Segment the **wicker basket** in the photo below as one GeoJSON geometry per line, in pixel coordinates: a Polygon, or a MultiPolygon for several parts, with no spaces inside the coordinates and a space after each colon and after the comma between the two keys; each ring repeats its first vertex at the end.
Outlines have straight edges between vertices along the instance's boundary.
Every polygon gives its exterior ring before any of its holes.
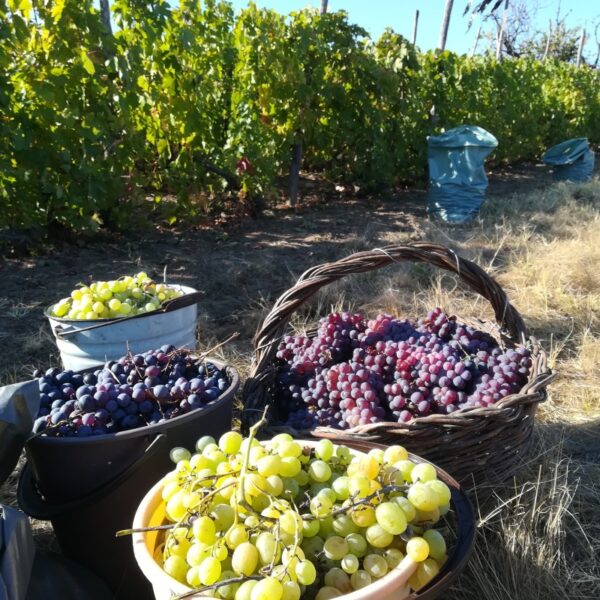
{"type": "Polygon", "coordinates": [[[318,427],[310,431],[297,431],[274,426],[264,433],[288,431],[297,437],[329,438],[338,442],[351,445],[366,441],[384,444],[399,444],[437,464],[458,479],[465,487],[495,485],[513,475],[528,446],[537,405],[546,398],[545,388],[554,376],[548,367],[546,355],[535,338],[529,337],[521,316],[509,302],[505,293],[496,281],[475,264],[458,256],[451,250],[442,246],[419,242],[406,245],[392,246],[354,254],[338,261],[314,267],[306,271],[293,286],[278,299],[255,336],[255,354],[250,375],[244,386],[242,424],[245,429],[258,420],[266,405],[273,402],[272,390],[276,370],[274,359],[280,339],[286,332],[290,316],[322,287],[347,275],[371,271],[399,261],[427,263],[457,274],[462,281],[489,301],[494,309],[497,324],[477,322],[480,329],[494,330],[497,338],[510,348],[526,344],[531,350],[532,365],[527,382],[519,393],[507,396],[493,406],[477,408],[466,408],[449,415],[434,414],[416,418],[408,423],[387,422],[365,425],[346,430],[318,427]]]}

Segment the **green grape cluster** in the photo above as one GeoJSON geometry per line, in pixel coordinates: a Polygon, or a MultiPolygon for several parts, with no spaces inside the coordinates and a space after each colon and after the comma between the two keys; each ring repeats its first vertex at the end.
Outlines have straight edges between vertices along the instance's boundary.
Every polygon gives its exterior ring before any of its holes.
{"type": "Polygon", "coordinates": [[[161,495],[169,528],[154,557],[168,575],[194,589],[224,600],[327,600],[364,587],[392,572],[402,573],[405,592],[419,589],[436,576],[446,560],[446,541],[435,525],[449,509],[451,495],[448,486],[437,478],[436,469],[427,463],[414,463],[402,446],[374,449],[365,455],[323,439],[310,448],[285,433],[261,445],[252,435],[246,438],[231,430],[217,441],[208,435],[198,440],[194,454],[183,448],[172,449],[171,456],[177,467],[164,477],[161,495]]]}
{"type": "Polygon", "coordinates": [[[144,271],[132,276],[124,276],[117,280],[93,282],[89,286],[83,285],[72,291],[69,297],[61,300],[53,306],[50,312],[51,316],[76,320],[92,320],[108,318],[118,318],[150,312],[158,309],[163,302],[183,295],[182,291],[166,284],[155,283],[144,271]]]}

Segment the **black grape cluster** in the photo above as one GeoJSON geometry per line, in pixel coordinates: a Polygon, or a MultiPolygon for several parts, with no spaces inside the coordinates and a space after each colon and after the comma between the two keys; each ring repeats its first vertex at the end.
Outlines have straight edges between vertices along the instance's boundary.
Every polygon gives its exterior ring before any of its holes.
{"type": "Polygon", "coordinates": [[[86,437],[133,429],[162,422],[203,407],[219,398],[229,385],[226,374],[210,362],[199,361],[197,356],[187,350],[177,350],[172,346],[164,346],[159,349],[136,355],[130,355],[106,363],[103,368],[84,374],[52,368],[42,374],[37,372],[41,400],[40,409],[33,428],[34,433],[43,432],[48,435],[62,437],[86,437]]]}
{"type": "Polygon", "coordinates": [[[322,320],[315,337],[288,336],[283,339],[276,355],[278,370],[275,392],[286,425],[299,429],[308,429],[321,424],[342,429],[381,422],[407,422],[416,417],[437,413],[448,414],[465,407],[483,407],[492,405],[508,395],[517,392],[525,384],[532,363],[529,350],[523,347],[503,350],[490,335],[458,322],[437,307],[417,322],[401,320],[385,314],[368,321],[360,315],[340,314],[335,313],[322,320]]]}

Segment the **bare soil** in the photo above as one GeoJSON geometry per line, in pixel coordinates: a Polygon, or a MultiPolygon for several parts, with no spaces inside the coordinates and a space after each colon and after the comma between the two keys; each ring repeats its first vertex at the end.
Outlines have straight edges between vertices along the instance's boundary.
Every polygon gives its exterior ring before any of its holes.
{"type": "MultiPolygon", "coordinates": [[[[551,363],[562,374],[538,414],[530,459],[512,482],[498,492],[497,505],[478,507],[478,541],[470,565],[446,598],[454,600],[529,600],[542,597],[550,600],[600,598],[600,369],[600,280],[593,264],[600,252],[600,182],[583,188],[552,187],[550,174],[540,165],[527,164],[492,173],[485,216],[469,226],[455,227],[428,222],[425,210],[425,191],[409,189],[372,198],[335,192],[305,180],[303,186],[308,195],[298,208],[273,207],[259,217],[217,226],[153,231],[74,244],[28,259],[0,258],[0,341],[3,351],[0,385],[30,378],[33,370],[59,364],[59,358],[43,310],[83,281],[113,278],[143,269],[153,277],[185,284],[204,291],[205,297],[199,307],[199,343],[204,349],[238,331],[241,335],[223,349],[223,356],[246,375],[252,355],[252,336],[274,302],[307,268],[343,257],[356,251],[419,239],[445,243],[481,265],[497,277],[551,356],[551,363]]],[[[460,290],[453,279],[436,279],[428,269],[391,269],[384,274],[368,274],[332,287],[316,299],[318,306],[297,317],[299,326],[338,305],[372,311],[422,311],[424,306],[442,305],[459,314],[487,317],[485,304],[460,290]]],[[[15,486],[21,464],[0,488],[0,501],[16,505],[15,486]]],[[[34,522],[36,543],[47,546],[55,543],[49,525],[34,522]]]]}
{"type": "MultiPolygon", "coordinates": [[[[267,210],[258,219],[248,219],[224,227],[164,230],[160,229],[131,236],[68,245],[45,256],[0,259],[1,294],[0,299],[0,336],[5,358],[0,367],[0,385],[30,378],[34,369],[57,365],[59,359],[44,312],[45,308],[70,292],[80,282],[110,279],[143,269],[155,278],[181,283],[205,291],[205,298],[200,307],[201,330],[222,340],[235,330],[242,334],[238,343],[248,349],[249,341],[258,324],[256,311],[270,304],[306,269],[319,263],[338,259],[354,251],[387,243],[422,239],[422,225],[426,221],[425,192],[420,190],[401,190],[387,196],[365,199],[311,189],[310,198],[296,209],[278,208],[267,210]]],[[[547,171],[538,165],[522,165],[491,174],[489,192],[491,198],[546,185],[550,180],[547,171]]]]}

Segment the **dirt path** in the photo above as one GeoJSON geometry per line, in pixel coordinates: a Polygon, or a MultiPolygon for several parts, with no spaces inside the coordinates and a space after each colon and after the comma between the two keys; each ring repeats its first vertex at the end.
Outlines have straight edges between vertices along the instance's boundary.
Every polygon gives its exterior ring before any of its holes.
{"type": "MultiPolygon", "coordinates": [[[[64,296],[79,282],[95,279],[109,279],[144,269],[155,278],[161,278],[166,268],[168,279],[203,290],[207,296],[200,306],[200,326],[206,334],[222,338],[235,330],[242,332],[240,343],[243,347],[257,326],[259,314],[307,268],[318,263],[337,259],[357,250],[382,244],[421,238],[420,225],[425,217],[425,191],[409,190],[389,197],[370,200],[337,200],[297,213],[290,211],[268,211],[260,219],[243,221],[238,228],[155,232],[109,243],[105,241],[69,247],[47,256],[22,260],[7,260],[0,267],[2,290],[0,297],[0,341],[3,346],[5,359],[0,367],[0,385],[28,378],[34,368],[58,364],[58,357],[43,310],[49,305],[64,296]]],[[[549,176],[539,167],[527,165],[495,174],[490,179],[490,195],[504,195],[546,184],[549,176]]]]}

